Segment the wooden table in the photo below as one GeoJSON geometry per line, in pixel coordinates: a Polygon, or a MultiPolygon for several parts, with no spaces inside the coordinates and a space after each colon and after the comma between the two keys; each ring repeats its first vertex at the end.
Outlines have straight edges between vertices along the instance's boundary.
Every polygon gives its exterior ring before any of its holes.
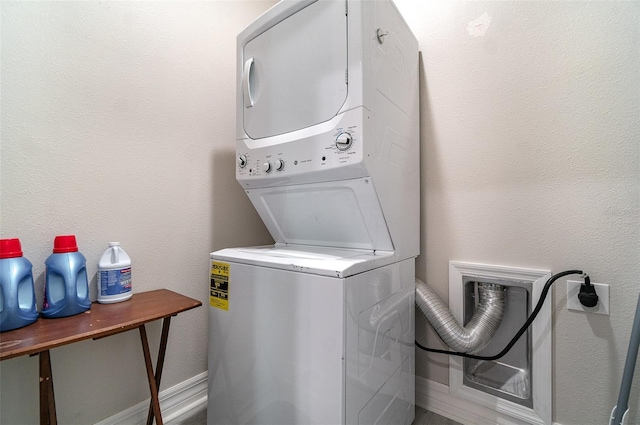
{"type": "Polygon", "coordinates": [[[151,402],[146,424],[152,424],[154,416],[157,424],[162,424],[158,394],[164,361],[171,317],[179,313],[203,305],[200,301],[163,289],[135,294],[128,301],[111,304],[93,303],[90,310],[77,315],[63,318],[51,319],[40,318],[34,323],[25,327],[0,334],[0,361],[24,355],[39,355],[40,381],[40,424],[57,425],[50,356],[50,349],[88,339],[97,339],[139,328],[151,396],[151,402]],[[147,337],[145,324],[163,318],[162,334],[155,373],[153,369],[147,337]]]}

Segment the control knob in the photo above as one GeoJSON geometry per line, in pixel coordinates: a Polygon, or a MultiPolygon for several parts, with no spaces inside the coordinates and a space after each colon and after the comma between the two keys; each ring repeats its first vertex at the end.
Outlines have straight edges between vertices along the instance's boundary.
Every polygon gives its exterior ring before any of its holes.
{"type": "Polygon", "coordinates": [[[347,150],[351,147],[353,142],[351,134],[344,132],[340,134],[339,134],[336,139],[336,143],[335,143],[338,150],[342,151],[346,151],[347,150]]]}
{"type": "Polygon", "coordinates": [[[284,168],[285,163],[284,162],[282,159],[278,159],[277,161],[276,159],[274,166],[275,164],[275,169],[278,171],[282,171],[284,168]]]}
{"type": "Polygon", "coordinates": [[[267,162],[264,163],[262,167],[263,171],[267,173],[271,172],[272,168],[271,163],[267,161],[267,162]]]}
{"type": "Polygon", "coordinates": [[[244,168],[247,164],[247,159],[245,155],[243,154],[239,155],[238,154],[237,161],[238,165],[240,168],[244,168]]]}

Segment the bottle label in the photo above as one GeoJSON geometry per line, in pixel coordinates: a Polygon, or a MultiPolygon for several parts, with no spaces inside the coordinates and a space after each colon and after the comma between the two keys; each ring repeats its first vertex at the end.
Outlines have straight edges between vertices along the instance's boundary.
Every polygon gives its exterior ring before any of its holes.
{"type": "Polygon", "coordinates": [[[130,292],[132,288],[131,273],[131,267],[113,270],[105,270],[99,271],[100,285],[100,295],[105,296],[116,295],[130,292]]]}

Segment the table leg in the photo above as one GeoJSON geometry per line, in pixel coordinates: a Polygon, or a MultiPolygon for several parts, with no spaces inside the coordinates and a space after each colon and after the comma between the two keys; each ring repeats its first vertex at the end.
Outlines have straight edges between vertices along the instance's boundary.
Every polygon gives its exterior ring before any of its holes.
{"type": "Polygon", "coordinates": [[[158,388],[154,374],[145,326],[143,323],[139,328],[145,361],[150,391],[151,393],[151,403],[153,410],[153,412],[157,425],[163,425],[158,396],[158,388]]]}
{"type": "MultiPolygon", "coordinates": [[[[160,344],[156,366],[155,377],[157,389],[159,393],[160,384],[162,373],[165,357],[166,349],[171,318],[170,316],[163,319],[163,325],[160,344]]],[[[153,403],[151,403],[149,408],[146,425],[152,425],[154,416],[153,409],[153,403]]]]}
{"type": "Polygon", "coordinates": [[[50,356],[49,350],[39,352],[40,395],[40,425],[56,425],[57,423],[53,385],[50,356]]]}

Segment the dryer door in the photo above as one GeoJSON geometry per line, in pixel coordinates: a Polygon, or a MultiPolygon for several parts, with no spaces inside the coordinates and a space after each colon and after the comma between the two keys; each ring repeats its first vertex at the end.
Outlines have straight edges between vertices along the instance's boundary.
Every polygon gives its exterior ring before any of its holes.
{"type": "Polygon", "coordinates": [[[257,139],[287,133],[330,120],[338,113],[347,96],[346,72],[347,68],[347,24],[344,1],[317,1],[272,26],[244,45],[242,63],[242,98],[237,100],[242,104],[244,130],[250,138],[257,139]]]}

